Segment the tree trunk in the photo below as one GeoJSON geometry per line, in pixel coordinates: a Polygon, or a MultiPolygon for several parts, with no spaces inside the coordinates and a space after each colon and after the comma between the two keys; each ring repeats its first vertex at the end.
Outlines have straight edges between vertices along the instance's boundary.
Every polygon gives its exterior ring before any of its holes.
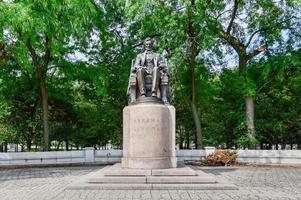
{"type": "Polygon", "coordinates": [[[179,149],[183,149],[184,148],[184,144],[183,146],[185,140],[184,139],[182,136],[179,141],[179,149]]]}
{"type": "MultiPolygon", "coordinates": [[[[245,96],[246,111],[247,127],[251,134],[251,135],[255,137],[255,133],[254,116],[254,97],[252,96],[245,96]]],[[[239,53],[239,68],[240,74],[245,82],[245,86],[247,84],[246,81],[246,68],[248,60],[247,56],[246,49],[243,49],[242,52],[239,53]]]]}
{"type": "Polygon", "coordinates": [[[8,148],[7,143],[4,143],[4,152],[7,152],[8,150],[8,148]]]}
{"type": "Polygon", "coordinates": [[[27,152],[30,152],[31,150],[32,141],[29,139],[26,141],[27,152]]]}
{"type": "Polygon", "coordinates": [[[33,47],[30,39],[28,39],[27,44],[26,44],[32,59],[33,66],[34,66],[38,76],[41,95],[42,106],[43,114],[43,118],[44,138],[44,151],[49,151],[49,127],[48,122],[49,124],[48,113],[48,96],[46,86],[46,79],[47,67],[50,61],[51,53],[50,44],[50,40],[46,35],[46,50],[45,55],[44,55],[42,60],[45,62],[41,63],[38,55],[33,47]]]}
{"type": "Polygon", "coordinates": [[[282,142],[281,145],[281,150],[285,150],[286,148],[286,142],[282,142]]]}
{"type": "Polygon", "coordinates": [[[40,87],[42,104],[43,112],[43,119],[44,137],[44,151],[48,151],[50,150],[49,145],[50,144],[49,137],[49,124],[48,107],[48,95],[46,87],[45,78],[46,74],[41,72],[42,71],[38,70],[39,79],[39,83],[40,87]]]}
{"type": "Polygon", "coordinates": [[[230,145],[228,141],[226,141],[226,149],[230,149],[230,145]]]}
{"type": "Polygon", "coordinates": [[[61,144],[61,141],[58,141],[56,148],[56,151],[60,151],[59,150],[61,144]]]}
{"type": "Polygon", "coordinates": [[[182,139],[180,139],[179,144],[179,149],[183,149],[183,144],[184,140],[182,139]]]}
{"type": "Polygon", "coordinates": [[[66,147],[66,151],[69,151],[69,141],[67,140],[65,141],[66,147]]]}
{"type": "Polygon", "coordinates": [[[196,149],[201,149],[203,148],[202,139],[201,126],[197,111],[197,109],[194,103],[192,101],[191,105],[193,116],[194,121],[196,128],[196,135],[195,139],[196,143],[196,149]]]}
{"type": "Polygon", "coordinates": [[[179,136],[180,134],[179,143],[179,149],[183,149],[184,137],[184,130],[183,132],[182,127],[180,127],[179,130],[179,136]]]}
{"type": "Polygon", "coordinates": [[[189,136],[186,140],[186,149],[190,149],[190,141],[189,136]]]}
{"type": "Polygon", "coordinates": [[[190,45],[189,66],[190,71],[191,87],[191,104],[192,114],[195,125],[196,130],[195,141],[195,148],[197,149],[201,149],[203,148],[202,144],[202,140],[201,125],[197,110],[196,103],[196,97],[195,76],[195,60],[197,55],[196,42],[196,36],[193,23],[193,12],[192,8],[195,4],[195,0],[191,0],[191,6],[187,8],[188,16],[188,24],[187,31],[189,38],[190,45]]]}
{"type": "Polygon", "coordinates": [[[255,137],[255,133],[254,116],[254,98],[251,96],[247,96],[245,97],[246,109],[247,126],[247,127],[251,134],[251,135],[255,137]]]}

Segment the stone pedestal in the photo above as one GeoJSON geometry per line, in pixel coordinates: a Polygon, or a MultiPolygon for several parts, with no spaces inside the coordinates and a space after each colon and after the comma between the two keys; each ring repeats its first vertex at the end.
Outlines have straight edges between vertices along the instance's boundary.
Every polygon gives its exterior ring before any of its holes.
{"type": "Polygon", "coordinates": [[[88,174],[80,178],[75,182],[68,185],[66,189],[73,190],[237,190],[238,188],[234,185],[223,179],[212,174],[205,173],[199,170],[195,170],[186,166],[178,166],[178,168],[160,169],[135,169],[121,168],[120,164],[114,164],[116,165],[106,167],[97,171],[88,174]]]}
{"type": "Polygon", "coordinates": [[[236,190],[236,186],[211,174],[207,174],[201,171],[193,169],[184,165],[177,165],[175,146],[175,107],[147,102],[139,104],[125,107],[123,113],[123,155],[122,162],[112,166],[108,166],[95,172],[92,172],[82,177],[74,183],[70,184],[66,189],[77,190],[81,190],[85,189],[92,190],[117,190],[183,190],[187,189],[192,190],[236,190]]]}
{"type": "Polygon", "coordinates": [[[123,111],[123,149],[122,168],[141,169],[156,169],[175,168],[177,164],[175,146],[175,108],[172,106],[157,104],[139,104],[136,105],[125,107],[123,111]]]}

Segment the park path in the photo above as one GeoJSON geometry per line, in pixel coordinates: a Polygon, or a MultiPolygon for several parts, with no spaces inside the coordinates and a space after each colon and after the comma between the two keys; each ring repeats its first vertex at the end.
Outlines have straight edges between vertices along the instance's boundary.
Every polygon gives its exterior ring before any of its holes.
{"type": "Polygon", "coordinates": [[[160,200],[214,200],[243,199],[247,200],[260,199],[281,199],[285,200],[294,199],[301,199],[301,168],[287,167],[283,168],[275,167],[250,167],[228,168],[207,168],[203,169],[206,173],[211,173],[217,176],[225,178],[239,187],[239,190],[229,191],[210,190],[194,191],[185,191],[181,190],[177,191],[135,190],[109,190],[105,191],[87,190],[65,190],[65,187],[70,183],[74,182],[80,176],[99,169],[100,166],[88,166],[83,167],[65,167],[48,168],[0,169],[0,200],[70,200],[74,199],[91,200],[101,199],[108,200],[149,200],[153,199],[160,200]]]}

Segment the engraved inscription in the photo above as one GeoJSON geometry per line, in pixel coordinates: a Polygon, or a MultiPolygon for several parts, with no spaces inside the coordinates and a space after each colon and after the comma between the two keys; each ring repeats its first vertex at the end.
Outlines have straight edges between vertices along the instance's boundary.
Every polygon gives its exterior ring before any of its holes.
{"type": "Polygon", "coordinates": [[[161,117],[153,118],[149,117],[145,117],[141,118],[134,118],[133,120],[131,132],[132,130],[135,135],[153,134],[157,134],[156,133],[160,134],[162,132],[168,131],[169,126],[168,122],[169,121],[165,119],[165,120],[161,117]]]}

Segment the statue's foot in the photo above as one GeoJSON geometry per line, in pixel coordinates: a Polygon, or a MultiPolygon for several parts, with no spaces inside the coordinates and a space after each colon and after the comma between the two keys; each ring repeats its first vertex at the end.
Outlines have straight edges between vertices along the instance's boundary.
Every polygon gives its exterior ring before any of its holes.
{"type": "Polygon", "coordinates": [[[164,104],[169,105],[169,103],[167,99],[164,99],[162,100],[164,104]]]}
{"type": "Polygon", "coordinates": [[[144,93],[142,93],[141,96],[144,97],[147,95],[144,93]]]}
{"type": "Polygon", "coordinates": [[[152,92],[152,97],[157,97],[157,94],[154,92],[152,92]]]}

